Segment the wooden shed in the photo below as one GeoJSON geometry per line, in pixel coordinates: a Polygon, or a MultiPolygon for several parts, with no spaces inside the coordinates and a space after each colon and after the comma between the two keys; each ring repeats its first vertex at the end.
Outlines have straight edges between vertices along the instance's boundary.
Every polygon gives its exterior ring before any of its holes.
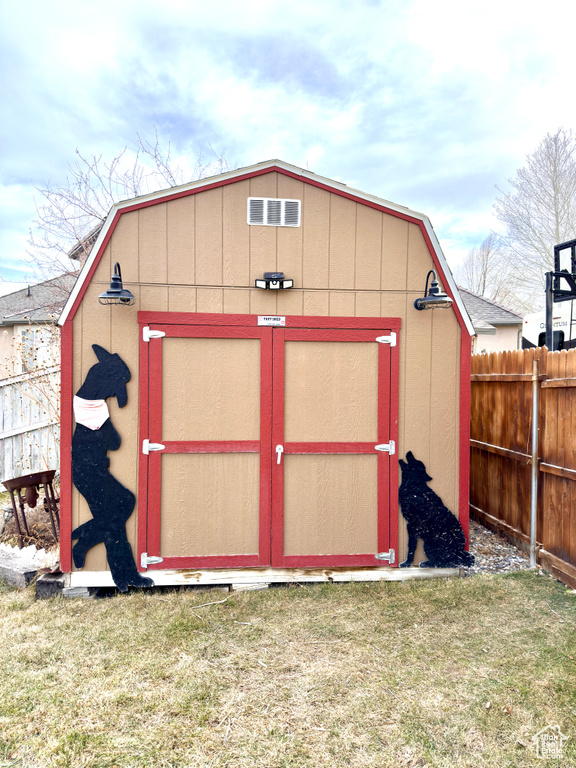
{"type": "MultiPolygon", "coordinates": [[[[74,429],[73,398],[86,381],[100,347],[127,366],[126,404],[110,396],[109,413],[122,444],[109,453],[110,473],[137,498],[125,527],[138,571],[160,584],[391,577],[407,551],[406,527],[398,506],[398,460],[410,451],[425,464],[435,491],[468,531],[470,340],[473,329],[433,230],[426,216],[279,161],[271,161],[116,204],[111,210],[62,314],[61,564],[71,586],[105,586],[113,583],[104,542],[90,548],[84,558],[72,557],[72,533],[92,519],[88,503],[73,484],[70,456],[74,429]],[[418,312],[413,301],[423,297],[430,269],[453,302],[452,307],[418,312]],[[116,263],[120,264],[123,288],[135,296],[134,304],[101,305],[97,297],[108,289],[116,263]]],[[[420,545],[414,565],[423,558],[420,545]]]]}

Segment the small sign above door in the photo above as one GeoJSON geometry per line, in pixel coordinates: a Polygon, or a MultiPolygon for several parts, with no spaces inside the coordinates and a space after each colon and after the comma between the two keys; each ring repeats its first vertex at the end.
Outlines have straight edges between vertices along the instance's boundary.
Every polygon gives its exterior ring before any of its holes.
{"type": "Polygon", "coordinates": [[[286,326],[286,316],[258,316],[258,326],[286,326]]]}

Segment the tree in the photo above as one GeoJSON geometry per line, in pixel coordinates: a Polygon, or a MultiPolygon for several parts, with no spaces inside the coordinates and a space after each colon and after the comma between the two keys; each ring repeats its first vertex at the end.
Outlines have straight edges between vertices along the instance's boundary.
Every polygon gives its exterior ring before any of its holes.
{"type": "Polygon", "coordinates": [[[150,142],[137,135],[137,148],[135,154],[126,147],[109,161],[100,156],[84,154],[76,149],[76,160],[69,168],[69,173],[63,185],[53,185],[48,182],[34,187],[40,196],[40,202],[36,205],[37,217],[30,232],[28,253],[40,280],[71,270],[71,257],[82,264],[86,260],[111,207],[115,202],[162,189],[175,186],[213,174],[231,170],[228,162],[210,148],[208,158],[202,150],[198,151],[191,165],[186,158],[174,159],[170,142],[163,145],[156,130],[154,140],[150,142]]]}
{"type": "Polygon", "coordinates": [[[518,170],[514,178],[507,180],[513,191],[504,192],[497,187],[502,196],[497,199],[494,207],[496,215],[507,230],[503,238],[508,251],[508,259],[514,263],[515,270],[521,272],[524,280],[532,289],[544,295],[545,272],[553,269],[553,249],[556,244],[576,238],[576,138],[571,130],[560,128],[553,134],[547,134],[535,151],[526,157],[526,166],[518,170]]]}
{"type": "Polygon", "coordinates": [[[502,240],[496,233],[492,232],[483,241],[480,246],[472,248],[462,263],[456,270],[456,279],[459,285],[479,295],[520,313],[524,313],[532,310],[532,301],[527,299],[530,293],[530,287],[521,271],[514,268],[513,263],[502,240]]]}

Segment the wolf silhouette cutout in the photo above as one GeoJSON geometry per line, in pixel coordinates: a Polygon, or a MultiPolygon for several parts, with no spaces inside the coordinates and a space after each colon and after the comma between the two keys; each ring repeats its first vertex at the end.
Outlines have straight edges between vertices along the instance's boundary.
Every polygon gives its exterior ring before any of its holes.
{"type": "Polygon", "coordinates": [[[86,500],[93,518],[79,526],[72,532],[72,540],[77,540],[71,551],[76,568],[83,568],[87,551],[97,544],[104,542],[112,578],[121,592],[128,592],[128,586],[153,587],[154,582],[138,573],[126,532],[126,522],[132,513],[135,503],[135,495],[120,483],[109,471],[110,461],[107,454],[109,450],[117,450],[121,443],[121,437],[110,420],[105,398],[116,396],[119,407],[124,407],[127,402],[126,383],[132,378],[129,369],[118,354],[112,354],[95,343],[92,347],[99,361],[90,369],[74,400],[76,425],[72,440],[72,477],[74,485],[86,500]]]}
{"type": "Polygon", "coordinates": [[[426,484],[432,479],[427,473],[424,463],[416,459],[410,450],[406,455],[406,461],[398,460],[403,474],[399,492],[399,501],[402,513],[407,523],[408,541],[408,554],[406,560],[399,567],[408,567],[412,565],[417,545],[418,537],[422,539],[427,560],[420,563],[420,567],[470,567],[474,562],[474,556],[465,550],[465,535],[459,521],[443,503],[441,498],[426,484]]]}

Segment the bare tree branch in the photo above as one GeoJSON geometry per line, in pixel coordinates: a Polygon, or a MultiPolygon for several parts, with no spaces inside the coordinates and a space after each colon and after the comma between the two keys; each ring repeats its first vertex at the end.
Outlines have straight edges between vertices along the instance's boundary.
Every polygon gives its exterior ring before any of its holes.
{"type": "Polygon", "coordinates": [[[513,191],[505,192],[497,188],[502,196],[497,199],[494,207],[497,217],[506,226],[505,243],[510,252],[510,257],[515,259],[526,280],[543,294],[545,272],[553,268],[553,246],[576,237],[576,138],[572,131],[560,128],[553,134],[547,134],[535,151],[526,157],[526,166],[518,170],[514,178],[507,180],[513,191]]]}
{"type": "Polygon", "coordinates": [[[87,155],[76,149],[76,161],[69,166],[66,181],[61,185],[54,185],[49,182],[35,186],[39,198],[36,203],[37,217],[30,232],[28,254],[40,278],[44,279],[75,268],[71,255],[81,263],[85,261],[112,205],[116,202],[181,184],[231,169],[229,162],[210,147],[207,160],[202,149],[198,150],[191,168],[184,157],[180,163],[174,160],[170,141],[163,145],[156,129],[154,139],[150,142],[137,134],[137,149],[134,154],[126,147],[109,161],[101,155],[87,155]]]}

